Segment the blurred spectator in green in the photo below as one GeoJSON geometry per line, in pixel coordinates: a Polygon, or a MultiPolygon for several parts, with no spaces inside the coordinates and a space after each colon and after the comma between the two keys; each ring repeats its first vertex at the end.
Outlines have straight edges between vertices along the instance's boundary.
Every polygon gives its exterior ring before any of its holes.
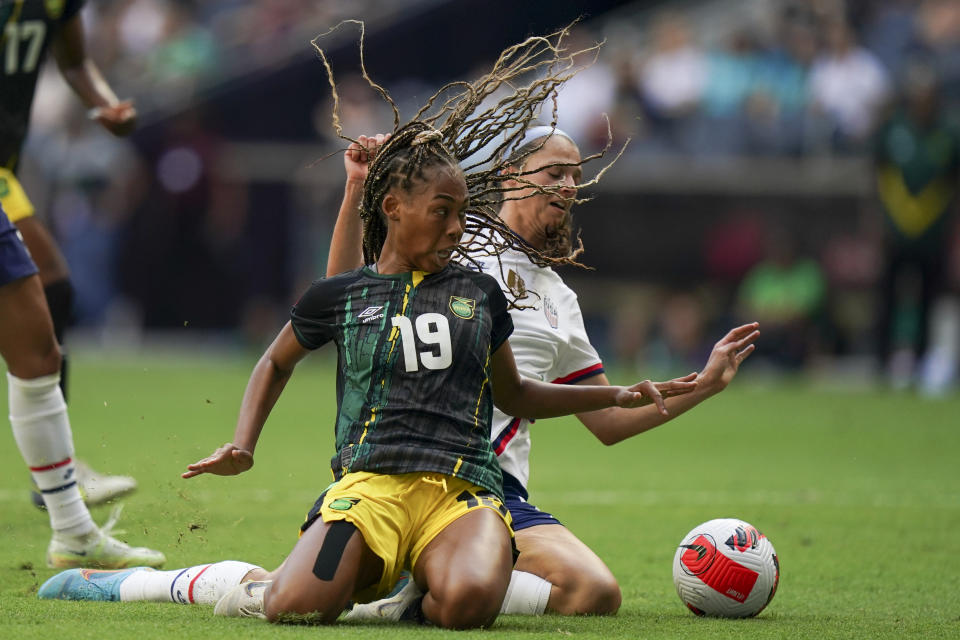
{"type": "Polygon", "coordinates": [[[930,308],[941,293],[948,247],[951,215],[955,208],[960,170],[960,132],[940,107],[938,80],[932,69],[924,64],[914,64],[907,67],[901,100],[878,132],[875,150],[876,193],[885,222],[884,261],[881,278],[881,289],[877,336],[880,361],[895,386],[906,386],[912,382],[916,361],[927,351],[930,308]]]}
{"type": "Polygon", "coordinates": [[[747,273],[737,292],[737,315],[742,318],[753,318],[763,326],[762,342],[756,354],[777,367],[793,370],[803,366],[815,341],[825,293],[825,282],[820,265],[813,259],[800,256],[795,240],[785,229],[775,229],[768,236],[765,257],[747,273]]]}

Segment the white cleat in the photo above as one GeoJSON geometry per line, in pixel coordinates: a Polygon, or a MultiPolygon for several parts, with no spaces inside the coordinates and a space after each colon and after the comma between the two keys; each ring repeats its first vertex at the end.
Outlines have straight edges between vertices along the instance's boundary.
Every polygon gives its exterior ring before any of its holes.
{"type": "Polygon", "coordinates": [[[388,621],[398,621],[410,617],[404,615],[423,595],[413,580],[409,580],[395,595],[369,603],[356,605],[342,618],[346,621],[371,621],[375,620],[388,621]]]}
{"type": "Polygon", "coordinates": [[[249,581],[236,586],[231,589],[215,604],[214,615],[230,617],[249,617],[265,619],[264,592],[273,581],[249,581]]]}
{"type": "Polygon", "coordinates": [[[121,510],[118,506],[114,511],[106,524],[90,533],[80,536],[65,536],[55,533],[47,551],[47,565],[52,568],[67,569],[80,567],[102,569],[122,569],[130,567],[158,567],[163,565],[166,559],[162,552],[143,547],[132,547],[123,542],[112,537],[113,529],[121,510]]]}
{"type": "Polygon", "coordinates": [[[137,482],[133,477],[120,475],[107,475],[98,473],[82,461],[76,460],[75,465],[78,484],[87,505],[97,505],[120,497],[134,491],[137,487],[137,482]]]}
{"type": "MultiPolygon", "coordinates": [[[[121,497],[137,489],[137,482],[133,477],[118,475],[105,475],[94,470],[81,460],[75,460],[75,470],[78,486],[85,503],[89,506],[99,505],[121,497]]],[[[43,498],[39,492],[32,490],[31,497],[33,504],[40,509],[46,509],[43,498]]]]}

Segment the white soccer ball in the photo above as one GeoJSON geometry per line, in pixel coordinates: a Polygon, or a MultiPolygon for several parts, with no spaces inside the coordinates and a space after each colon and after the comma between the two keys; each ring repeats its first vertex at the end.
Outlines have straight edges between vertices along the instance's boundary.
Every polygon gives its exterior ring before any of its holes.
{"type": "Polygon", "coordinates": [[[692,529],[679,545],[673,561],[673,578],[679,598],[695,615],[735,618],[755,616],[763,610],[776,594],[780,575],[779,561],[771,541],[753,526],[741,520],[728,518],[710,520],[692,529]]]}

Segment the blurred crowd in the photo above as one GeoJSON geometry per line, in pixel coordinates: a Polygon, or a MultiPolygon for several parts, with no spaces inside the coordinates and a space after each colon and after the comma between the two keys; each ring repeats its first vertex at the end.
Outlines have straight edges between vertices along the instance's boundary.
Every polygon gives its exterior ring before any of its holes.
{"type": "Polygon", "coordinates": [[[838,2],[829,0],[785,0],[777,2],[705,3],[693,10],[656,12],[642,23],[629,23],[618,17],[600,24],[592,34],[580,33],[580,39],[603,37],[607,42],[595,64],[568,84],[561,98],[560,123],[578,138],[599,145],[606,139],[606,125],[597,114],[609,113],[615,139],[631,138],[634,153],[804,155],[864,152],[887,106],[919,66],[937,75],[946,107],[960,107],[960,4],[947,0],[891,0],[838,2]]]}
{"type": "MultiPolygon", "coordinates": [[[[559,124],[590,153],[607,143],[608,122],[615,144],[631,137],[626,156],[655,160],[662,157],[848,158],[869,163],[877,178],[854,209],[836,212],[853,220],[847,234],[807,242],[779,224],[776,206],[755,216],[717,215],[703,276],[716,279],[723,294],[662,289],[655,298],[658,311],[639,336],[619,327],[630,314],[629,303],[605,321],[611,347],[618,355],[675,365],[703,354],[714,326],[731,318],[763,320],[771,364],[782,370],[800,369],[819,353],[870,353],[898,380],[913,380],[934,345],[942,386],[955,377],[960,313],[944,295],[960,288],[957,213],[960,101],[960,3],[955,0],[702,0],[679,2],[633,2],[579,23],[570,40],[574,50],[605,40],[596,61],[567,84],[559,97],[559,124]],[[869,332],[867,338],[838,337],[837,317],[869,332]]],[[[88,2],[84,14],[90,52],[121,98],[135,98],[144,128],[130,140],[111,139],[92,126],[52,69],[43,78],[21,173],[40,211],[46,212],[71,264],[78,293],[77,322],[116,338],[140,327],[232,329],[255,339],[272,331],[296,291],[320,270],[338,192],[318,196],[291,177],[272,177],[268,160],[228,157],[238,149],[229,131],[211,120],[209,105],[224,88],[269,77],[309,49],[309,40],[346,18],[364,17],[370,27],[396,20],[399,12],[428,8],[432,1],[383,2],[375,0],[100,0],[88,2]],[[262,167],[260,179],[246,179],[228,170],[242,161],[262,167]]],[[[339,75],[345,133],[353,135],[390,128],[392,121],[381,99],[353,75],[339,75]]],[[[329,117],[329,95],[313,87],[299,143],[336,148],[329,117]]],[[[398,75],[385,79],[402,110],[433,92],[422,76],[398,75]]],[[[591,276],[657,281],[658,274],[597,273],[591,276]]],[[[257,123],[268,143],[271,122],[257,123]]]]}

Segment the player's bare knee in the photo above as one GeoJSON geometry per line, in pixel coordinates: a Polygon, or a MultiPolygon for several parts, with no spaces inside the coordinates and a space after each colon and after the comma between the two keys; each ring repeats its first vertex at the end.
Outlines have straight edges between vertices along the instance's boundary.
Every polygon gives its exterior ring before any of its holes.
{"type": "Polygon", "coordinates": [[[550,609],[564,615],[582,614],[587,615],[612,615],[618,611],[622,601],[622,594],[618,583],[610,573],[565,572],[562,576],[551,576],[551,581],[556,589],[551,596],[550,609]]]}
{"type": "Polygon", "coordinates": [[[469,583],[465,581],[456,584],[447,586],[438,601],[439,607],[439,620],[432,621],[440,626],[453,629],[463,629],[485,627],[490,626],[496,618],[504,595],[503,590],[493,584],[469,583]]]}
{"type": "Polygon", "coordinates": [[[616,580],[611,577],[596,581],[591,585],[590,594],[584,608],[583,613],[598,615],[613,615],[618,611],[622,601],[622,596],[620,588],[616,580]]]}

